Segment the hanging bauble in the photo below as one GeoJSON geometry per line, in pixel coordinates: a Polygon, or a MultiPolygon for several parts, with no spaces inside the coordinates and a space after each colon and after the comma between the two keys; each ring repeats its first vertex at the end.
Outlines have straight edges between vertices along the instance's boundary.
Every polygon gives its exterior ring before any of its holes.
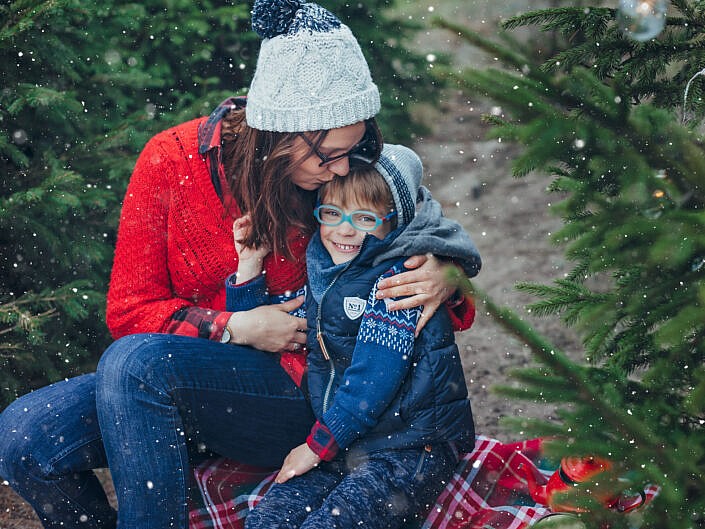
{"type": "Polygon", "coordinates": [[[617,15],[617,19],[621,28],[627,36],[641,42],[647,41],[658,35],[665,27],[667,7],[667,0],[619,0],[617,15]]]}

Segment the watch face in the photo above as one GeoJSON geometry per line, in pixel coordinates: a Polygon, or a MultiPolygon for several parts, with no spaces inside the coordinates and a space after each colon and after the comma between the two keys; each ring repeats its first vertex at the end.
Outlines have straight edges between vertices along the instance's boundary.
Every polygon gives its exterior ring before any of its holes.
{"type": "Polygon", "coordinates": [[[221,343],[225,344],[230,342],[231,336],[231,335],[228,329],[226,328],[223,332],[221,339],[221,343]]]}

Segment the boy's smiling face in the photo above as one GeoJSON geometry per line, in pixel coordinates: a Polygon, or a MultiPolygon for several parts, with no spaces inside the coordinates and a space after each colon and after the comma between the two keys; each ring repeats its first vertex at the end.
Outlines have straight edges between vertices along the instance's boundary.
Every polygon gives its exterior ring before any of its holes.
{"type": "MultiPolygon", "coordinates": [[[[373,231],[367,232],[357,229],[349,222],[345,221],[336,226],[329,226],[321,224],[319,228],[323,246],[328,252],[335,264],[341,264],[352,260],[359,252],[364,239],[368,233],[382,240],[390,231],[391,227],[389,222],[384,222],[373,231]]],[[[369,204],[361,204],[354,200],[349,204],[343,204],[329,197],[325,200],[326,204],[336,206],[348,214],[354,211],[363,210],[372,212],[381,218],[388,214],[389,212],[369,204]]]]}

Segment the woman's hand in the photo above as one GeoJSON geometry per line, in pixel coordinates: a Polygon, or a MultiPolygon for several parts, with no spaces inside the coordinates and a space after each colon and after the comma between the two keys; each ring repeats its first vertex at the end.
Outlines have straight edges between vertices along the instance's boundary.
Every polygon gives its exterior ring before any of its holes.
{"type": "Polygon", "coordinates": [[[233,230],[234,244],[238,257],[238,269],[236,273],[236,284],[242,284],[259,275],[262,271],[264,259],[269,252],[269,248],[265,247],[256,248],[252,248],[244,246],[241,241],[247,237],[252,227],[250,215],[245,215],[233,221],[233,230]]]}
{"type": "Polygon", "coordinates": [[[404,297],[403,299],[389,303],[388,309],[392,311],[406,309],[423,305],[424,308],[417,324],[416,335],[419,333],[441,304],[445,302],[452,294],[456,287],[449,282],[444,270],[447,265],[442,263],[432,254],[413,256],[405,261],[404,267],[412,269],[380,281],[376,295],[377,299],[404,297]]]}
{"type": "Polygon", "coordinates": [[[260,306],[251,310],[233,313],[228,322],[228,326],[232,335],[231,342],[238,345],[247,345],[263,351],[276,352],[287,350],[297,350],[306,343],[306,332],[307,324],[306,319],[292,316],[289,312],[299,308],[305,299],[302,295],[294,299],[278,304],[260,306]]]}
{"type": "Polygon", "coordinates": [[[321,460],[318,455],[313,452],[306,443],[304,443],[295,448],[289,453],[285,459],[281,469],[275,479],[275,483],[283,483],[295,476],[304,474],[319,464],[321,460]]]}

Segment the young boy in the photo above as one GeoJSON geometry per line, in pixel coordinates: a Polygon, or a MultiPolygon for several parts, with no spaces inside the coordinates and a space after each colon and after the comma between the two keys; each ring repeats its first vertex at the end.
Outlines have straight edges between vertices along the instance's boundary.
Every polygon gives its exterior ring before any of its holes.
{"type": "MultiPolygon", "coordinates": [[[[397,527],[429,507],[451,477],[460,453],[474,447],[474,426],[461,364],[447,310],[438,310],[415,339],[420,308],[391,312],[375,296],[377,281],[403,271],[402,264],[406,256],[430,252],[452,257],[470,277],[476,275],[481,261],[471,240],[458,224],[443,217],[437,204],[420,185],[423,167],[416,153],[402,146],[386,145],[376,166],[352,166],[348,176],[338,177],[322,187],[314,214],[320,224],[307,249],[308,292],[305,304],[308,322],[307,386],[311,404],[317,419],[306,442],[289,453],[271,489],[246,519],[246,529],[360,527],[397,527]]],[[[255,251],[240,247],[239,277],[228,281],[230,310],[267,296],[254,290],[265,250],[255,251]]],[[[235,239],[247,225],[235,226],[235,239]]]]}

